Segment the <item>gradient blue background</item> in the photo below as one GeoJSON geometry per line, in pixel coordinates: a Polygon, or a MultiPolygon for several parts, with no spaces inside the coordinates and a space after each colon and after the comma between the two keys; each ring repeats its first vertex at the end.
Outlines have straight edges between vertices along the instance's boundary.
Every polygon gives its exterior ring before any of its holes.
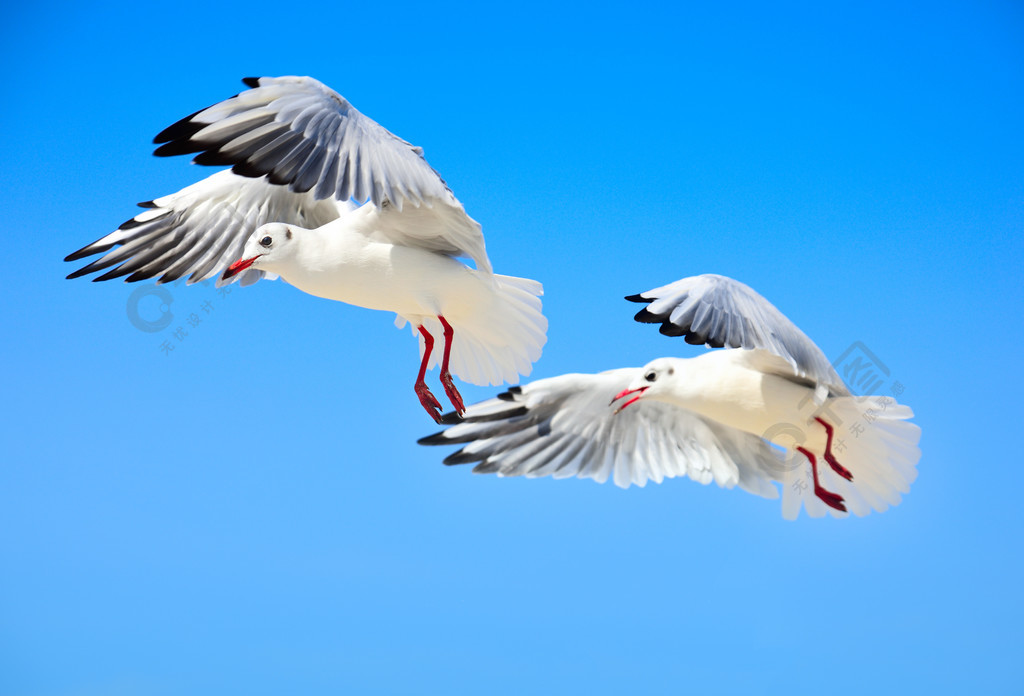
{"type": "MultiPolygon", "coordinates": [[[[900,3],[592,4],[244,3],[23,4],[0,11],[3,264],[0,507],[0,693],[23,695],[442,693],[1011,693],[1021,689],[1022,304],[1024,185],[1024,11],[1017,1],[900,3]],[[497,270],[543,280],[550,340],[533,376],[601,370],[697,351],[635,322],[624,296],[695,273],[719,272],[744,280],[770,299],[834,357],[859,340],[886,362],[923,430],[920,477],[900,507],[865,519],[782,521],[778,503],[681,480],[626,491],[588,481],[504,480],[440,466],[446,450],[418,447],[415,439],[436,430],[413,396],[416,342],[387,315],[307,297],[284,284],[264,282],[221,298],[211,287],[172,287],[172,308],[187,337],[140,332],[125,317],[130,285],[67,280],[62,257],[135,215],[134,203],[173,192],[211,171],[151,155],[151,137],[176,119],[241,90],[240,77],[313,74],[398,135],[421,146],[483,229],[497,270]]],[[[495,389],[466,386],[467,401],[487,398],[495,389]]]]}

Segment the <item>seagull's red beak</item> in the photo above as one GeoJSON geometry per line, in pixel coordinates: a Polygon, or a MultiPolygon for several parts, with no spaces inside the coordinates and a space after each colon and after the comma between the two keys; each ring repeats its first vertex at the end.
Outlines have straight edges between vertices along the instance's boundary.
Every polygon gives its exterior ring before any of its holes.
{"type": "Polygon", "coordinates": [[[230,278],[250,267],[259,257],[258,256],[247,259],[240,259],[227,268],[223,276],[225,279],[230,278]]]}
{"type": "Polygon", "coordinates": [[[641,398],[643,394],[649,387],[645,386],[634,389],[627,389],[622,391],[613,398],[609,405],[610,405],[616,401],[632,394],[636,394],[637,395],[623,403],[615,410],[614,414],[617,414],[641,398]]]}

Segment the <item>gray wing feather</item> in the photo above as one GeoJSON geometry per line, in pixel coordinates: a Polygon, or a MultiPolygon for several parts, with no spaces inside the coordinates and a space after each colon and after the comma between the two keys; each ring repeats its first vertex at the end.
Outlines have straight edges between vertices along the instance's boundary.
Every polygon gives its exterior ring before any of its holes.
{"type": "Polygon", "coordinates": [[[246,176],[268,176],[270,183],[286,185],[298,193],[312,192],[317,199],[333,197],[346,202],[351,198],[363,203],[370,198],[378,208],[386,198],[401,210],[406,201],[418,206],[439,201],[459,205],[439,174],[425,160],[422,149],[401,139],[355,109],[345,98],[313,78],[288,76],[245,79],[251,89],[186,117],[159,133],[154,142],[163,143],[154,153],[161,156],[199,153],[193,160],[200,164],[233,166],[235,173],[246,176]]]}
{"type": "Polygon", "coordinates": [[[478,269],[491,273],[492,267],[486,253],[485,243],[480,225],[466,214],[463,208],[442,204],[429,207],[423,206],[416,208],[410,206],[401,212],[389,205],[374,211],[374,219],[369,236],[394,244],[417,247],[456,257],[468,257],[474,260],[478,269]]]}
{"type": "Polygon", "coordinates": [[[660,333],[670,336],[681,336],[690,344],[762,350],[784,359],[792,369],[792,373],[824,388],[836,396],[850,393],[827,358],[814,342],[767,300],[747,285],[727,277],[713,274],[705,274],[688,278],[626,298],[632,301],[650,303],[634,317],[639,322],[661,324],[660,333]]]}
{"type": "MultiPolygon", "coordinates": [[[[295,194],[285,187],[269,184],[264,177],[256,179],[240,177],[229,171],[221,171],[174,194],[141,204],[146,210],[120,226],[117,230],[66,257],[64,261],[74,261],[98,254],[102,256],[67,276],[69,279],[101,271],[107,271],[93,280],[100,281],[127,276],[126,281],[133,282],[155,278],[157,283],[172,282],[188,275],[188,284],[210,279],[220,274],[241,255],[244,243],[255,229],[268,222],[281,222],[316,228],[339,217],[339,207],[335,201],[316,201],[310,194],[295,194]]],[[[264,271],[249,269],[228,281],[218,280],[218,285],[240,280],[242,285],[249,285],[264,276],[264,271]]]]}
{"type": "Polygon", "coordinates": [[[686,476],[705,484],[713,481],[724,488],[738,487],[766,498],[778,498],[778,490],[770,483],[782,477],[782,461],[774,449],[760,438],[706,420],[686,410],[658,402],[641,401],[615,415],[608,401],[630,383],[641,368],[625,368],[598,374],[571,374],[540,380],[509,390],[496,398],[468,407],[464,420],[443,431],[420,440],[420,444],[433,445],[460,444],[464,447],[444,459],[446,464],[475,463],[474,472],[506,476],[591,478],[601,483],[611,478],[619,487],[644,486],[647,481],[686,476]]]}

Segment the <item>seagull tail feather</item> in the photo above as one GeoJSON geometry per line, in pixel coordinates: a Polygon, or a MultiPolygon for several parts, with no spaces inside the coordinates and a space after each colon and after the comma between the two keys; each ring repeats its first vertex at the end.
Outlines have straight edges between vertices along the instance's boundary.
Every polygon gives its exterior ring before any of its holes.
{"type": "MultiPolygon", "coordinates": [[[[821,453],[816,453],[819,481],[822,487],[841,496],[849,513],[863,517],[872,511],[881,512],[900,503],[902,494],[907,494],[917,475],[916,467],[921,455],[918,445],[921,431],[918,425],[908,422],[914,412],[891,397],[877,396],[845,396],[830,398],[823,407],[821,417],[830,422],[834,428],[832,451],[834,458],[852,474],[852,480],[847,481],[831,468],[821,453]]],[[[841,518],[848,514],[827,506],[814,494],[809,462],[801,453],[793,452],[782,480],[783,516],[794,520],[803,504],[810,517],[823,517],[826,513],[841,518]]],[[[808,427],[819,427],[813,421],[808,427]]]]}

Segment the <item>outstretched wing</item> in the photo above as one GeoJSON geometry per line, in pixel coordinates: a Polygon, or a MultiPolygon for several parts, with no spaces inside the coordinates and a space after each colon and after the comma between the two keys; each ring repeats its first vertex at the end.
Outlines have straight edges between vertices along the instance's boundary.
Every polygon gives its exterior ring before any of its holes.
{"type": "MultiPolygon", "coordinates": [[[[126,281],[131,282],[156,278],[158,283],[173,281],[188,275],[188,284],[209,279],[220,274],[241,255],[244,243],[254,230],[264,223],[281,222],[315,228],[339,217],[339,205],[335,200],[315,201],[311,195],[293,193],[286,188],[268,183],[265,178],[244,178],[226,170],[215,174],[174,194],[140,204],[146,210],[123,224],[115,231],[67,256],[64,261],[75,261],[97,254],[104,255],[67,276],[69,279],[100,271],[107,271],[92,280],[101,281],[127,276],[126,281]]],[[[250,269],[237,276],[245,286],[264,276],[264,271],[250,269]]],[[[218,280],[218,284],[235,282],[234,277],[230,281],[218,280]]]]}
{"type": "Polygon", "coordinates": [[[283,185],[298,193],[309,193],[313,198],[363,202],[371,199],[384,220],[397,220],[397,224],[386,224],[374,231],[392,243],[416,246],[457,256],[472,257],[480,269],[490,271],[480,225],[468,215],[437,172],[426,162],[421,149],[398,137],[355,109],[345,98],[313,78],[288,76],[244,79],[251,89],[176,122],[156,136],[155,143],[163,143],[154,153],[161,156],[198,153],[193,162],[206,165],[232,165],[232,171],[242,176],[267,176],[270,183],[283,185]],[[387,207],[400,215],[387,214],[387,207]]]}
{"type": "MultiPolygon", "coordinates": [[[[637,322],[662,324],[659,332],[668,336],[682,336],[689,344],[762,350],[778,356],[787,362],[795,375],[810,381],[836,395],[848,395],[848,390],[831,364],[817,345],[766,299],[747,285],[727,277],[713,274],[706,274],[686,278],[646,292],[626,297],[630,301],[650,304],[635,315],[637,322]]],[[[819,400],[827,394],[821,392],[819,400]]]]}
{"type": "Polygon", "coordinates": [[[332,197],[342,200],[353,198],[362,203],[371,198],[378,208],[386,198],[401,209],[407,200],[417,206],[436,200],[455,200],[444,181],[423,157],[422,149],[404,141],[355,109],[346,99],[312,77],[277,77],[245,78],[245,84],[253,88],[182,119],[157,135],[154,142],[163,144],[154,153],[161,156],[197,153],[195,163],[211,165],[233,165],[235,173],[246,176],[268,176],[271,183],[288,185],[294,192],[312,192],[317,199],[332,197]]]}
{"type": "Polygon", "coordinates": [[[473,472],[513,476],[566,478],[570,477],[591,478],[602,483],[610,478],[620,487],[685,476],[704,484],[713,481],[725,488],[736,486],[766,498],[778,498],[778,491],[771,483],[784,473],[779,455],[761,438],[711,422],[683,409],[661,403],[642,400],[617,414],[609,403],[613,396],[627,387],[641,368],[625,368],[597,374],[571,374],[539,380],[503,393],[496,398],[470,406],[463,421],[418,442],[427,445],[463,444],[463,448],[445,458],[444,464],[476,463],[473,472]]]}

